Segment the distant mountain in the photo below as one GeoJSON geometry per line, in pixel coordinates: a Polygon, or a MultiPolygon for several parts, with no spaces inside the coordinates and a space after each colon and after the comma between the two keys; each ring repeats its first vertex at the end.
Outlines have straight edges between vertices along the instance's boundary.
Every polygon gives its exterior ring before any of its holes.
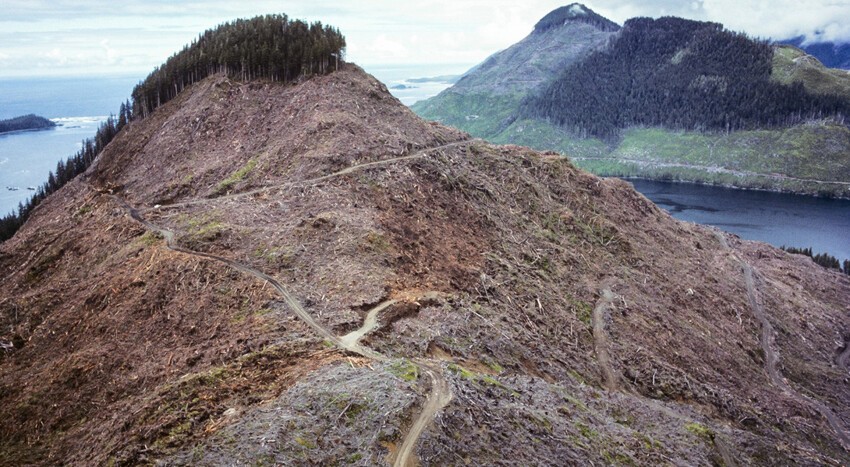
{"type": "Polygon", "coordinates": [[[768,43],[752,40],[741,34],[726,30],[719,24],[667,17],[658,19],[638,18],[629,20],[610,46],[594,53],[566,68],[540,91],[529,96],[523,104],[521,116],[543,119],[602,138],[618,137],[622,129],[638,126],[654,126],[677,130],[709,130],[722,131],[779,127],[825,116],[850,115],[850,101],[846,96],[811,93],[799,82],[780,83],[771,78],[774,50],[768,43]]]}
{"type": "Polygon", "coordinates": [[[55,127],[56,123],[46,118],[32,114],[26,115],[4,120],[0,120],[0,134],[15,131],[32,130],[47,129],[55,127]]]}
{"type": "Polygon", "coordinates": [[[566,66],[573,63],[606,44],[619,28],[617,24],[605,19],[583,5],[573,4],[555,10],[539,21],[532,32],[523,40],[503,51],[497,52],[469,71],[453,86],[431,99],[415,104],[412,109],[422,116],[458,127],[477,135],[488,136],[496,133],[511,123],[516,110],[525,96],[536,90],[566,66]]]}
{"type": "Polygon", "coordinates": [[[799,36],[791,39],[776,41],[779,44],[791,45],[818,59],[824,66],[831,68],[837,68],[850,70],[850,42],[845,43],[823,42],[806,43],[806,36],[799,36]]]}
{"type": "Polygon", "coordinates": [[[725,30],[722,25],[675,18],[632,18],[622,28],[576,3],[546,14],[527,38],[472,68],[455,86],[411,107],[422,116],[448,124],[494,142],[517,144],[560,151],[585,168],[598,174],[670,179],[850,198],[850,130],[844,123],[850,109],[850,74],[828,68],[795,47],[773,45],[725,30]]]}
{"type": "Polygon", "coordinates": [[[829,94],[842,96],[846,99],[850,94],[850,71],[836,68],[828,68],[816,57],[808,54],[803,50],[791,45],[779,45],[774,47],[772,74],[774,80],[784,84],[800,83],[809,91],[818,94],[829,95],[829,94]]]}

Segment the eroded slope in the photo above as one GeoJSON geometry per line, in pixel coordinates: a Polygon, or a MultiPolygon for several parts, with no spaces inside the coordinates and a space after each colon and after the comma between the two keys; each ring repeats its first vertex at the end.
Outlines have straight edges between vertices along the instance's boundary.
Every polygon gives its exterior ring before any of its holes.
{"type": "Polygon", "coordinates": [[[0,361],[0,458],[5,463],[155,464],[215,465],[224,462],[299,464],[346,463],[368,465],[418,461],[427,465],[471,463],[804,464],[847,463],[841,435],[850,422],[847,368],[840,366],[846,339],[850,281],[802,258],[674,220],[621,181],[600,179],[580,171],[560,156],[513,146],[492,146],[441,126],[420,121],[359,68],[349,68],[293,86],[236,83],[220,78],[206,80],[119,135],[88,174],[45,201],[16,237],[0,246],[0,263],[9,284],[0,293],[4,339],[22,344],[0,361]],[[764,349],[777,354],[775,369],[788,385],[776,385],[764,349]],[[374,328],[349,338],[377,308],[374,328]],[[831,425],[816,406],[827,406],[839,423],[831,425]]]}

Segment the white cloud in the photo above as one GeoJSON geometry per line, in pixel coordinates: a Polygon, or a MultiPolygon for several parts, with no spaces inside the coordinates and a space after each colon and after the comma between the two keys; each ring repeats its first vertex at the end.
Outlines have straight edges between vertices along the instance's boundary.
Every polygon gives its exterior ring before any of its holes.
{"type": "MultiPolygon", "coordinates": [[[[470,66],[522,39],[546,13],[572,1],[566,0],[424,0],[417,2],[399,2],[392,0],[371,0],[354,3],[347,0],[256,0],[248,2],[234,2],[230,0],[187,0],[180,2],[165,0],[129,0],[108,3],[102,0],[4,0],[0,28],[0,76],[36,74],[130,73],[145,74],[204,30],[231,19],[271,13],[286,13],[292,18],[321,21],[338,27],[348,37],[348,59],[362,65],[443,63],[470,66]]],[[[619,23],[631,17],[671,15],[721,22],[731,29],[762,37],[783,38],[804,34],[824,40],[850,41],[850,0],[664,0],[594,0],[584,2],[589,8],[619,23]]]]}

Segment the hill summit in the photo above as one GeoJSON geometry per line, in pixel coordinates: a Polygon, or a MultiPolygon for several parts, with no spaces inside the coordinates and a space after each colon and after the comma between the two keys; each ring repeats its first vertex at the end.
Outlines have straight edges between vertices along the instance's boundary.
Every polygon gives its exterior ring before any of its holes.
{"type": "Polygon", "coordinates": [[[584,5],[579,3],[575,3],[556,9],[546,15],[534,26],[534,33],[542,33],[548,30],[566,25],[571,22],[579,22],[592,25],[604,31],[616,32],[620,29],[619,25],[603,17],[584,5]]]}
{"type": "Polygon", "coordinates": [[[486,143],[454,129],[418,118],[357,65],[342,63],[339,68],[286,83],[214,73],[193,83],[149,113],[124,125],[85,172],[45,198],[14,237],[0,245],[0,270],[5,278],[0,294],[0,463],[14,465],[206,465],[239,464],[319,465],[584,464],[841,464],[850,461],[847,310],[850,278],[818,267],[809,259],[671,218],[622,181],[591,176],[557,154],[486,143]]]}

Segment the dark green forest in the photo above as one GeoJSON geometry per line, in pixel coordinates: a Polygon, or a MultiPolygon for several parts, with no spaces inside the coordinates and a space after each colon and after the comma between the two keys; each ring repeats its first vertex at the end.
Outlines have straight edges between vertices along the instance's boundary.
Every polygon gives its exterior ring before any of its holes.
{"type": "Polygon", "coordinates": [[[8,132],[26,130],[54,128],[56,124],[50,120],[43,117],[32,114],[26,115],[4,120],[0,120],[0,133],[4,133],[8,132]]]}
{"type": "Polygon", "coordinates": [[[26,203],[20,203],[17,211],[0,218],[0,242],[12,237],[45,198],[88,169],[100,152],[133,120],[145,118],[159,106],[176,97],[183,89],[208,76],[220,73],[241,81],[264,79],[289,83],[309,75],[331,73],[343,58],[345,39],[337,29],[317,23],[308,24],[298,20],[290,21],[286,15],[267,15],[246,20],[239,20],[221,25],[200,35],[198,39],[170,58],[135,87],[132,93],[132,100],[121,104],[117,117],[111,115],[98,129],[94,137],[83,141],[81,150],[64,161],[59,162],[56,169],[26,203]]]}
{"type": "Polygon", "coordinates": [[[788,86],[771,81],[773,49],[766,41],[754,40],[743,34],[727,31],[719,24],[667,17],[658,19],[636,18],[626,22],[620,34],[607,47],[568,67],[551,83],[538,94],[528,97],[522,104],[520,112],[525,117],[543,118],[573,131],[580,135],[611,139],[617,137],[620,129],[635,126],[660,126],[675,130],[725,131],[793,125],[814,118],[835,117],[841,119],[850,114],[850,101],[844,96],[810,94],[798,83],[788,86]]]}
{"type": "Polygon", "coordinates": [[[335,28],[323,25],[319,22],[308,24],[299,20],[291,20],[285,15],[268,15],[247,19],[240,19],[205,32],[155,70],[133,90],[133,115],[144,117],[156,108],[172,99],[186,87],[212,74],[224,73],[232,78],[244,81],[264,78],[276,81],[289,82],[304,76],[327,73],[334,70],[343,53],[346,44],[344,36],[335,28]]]}

